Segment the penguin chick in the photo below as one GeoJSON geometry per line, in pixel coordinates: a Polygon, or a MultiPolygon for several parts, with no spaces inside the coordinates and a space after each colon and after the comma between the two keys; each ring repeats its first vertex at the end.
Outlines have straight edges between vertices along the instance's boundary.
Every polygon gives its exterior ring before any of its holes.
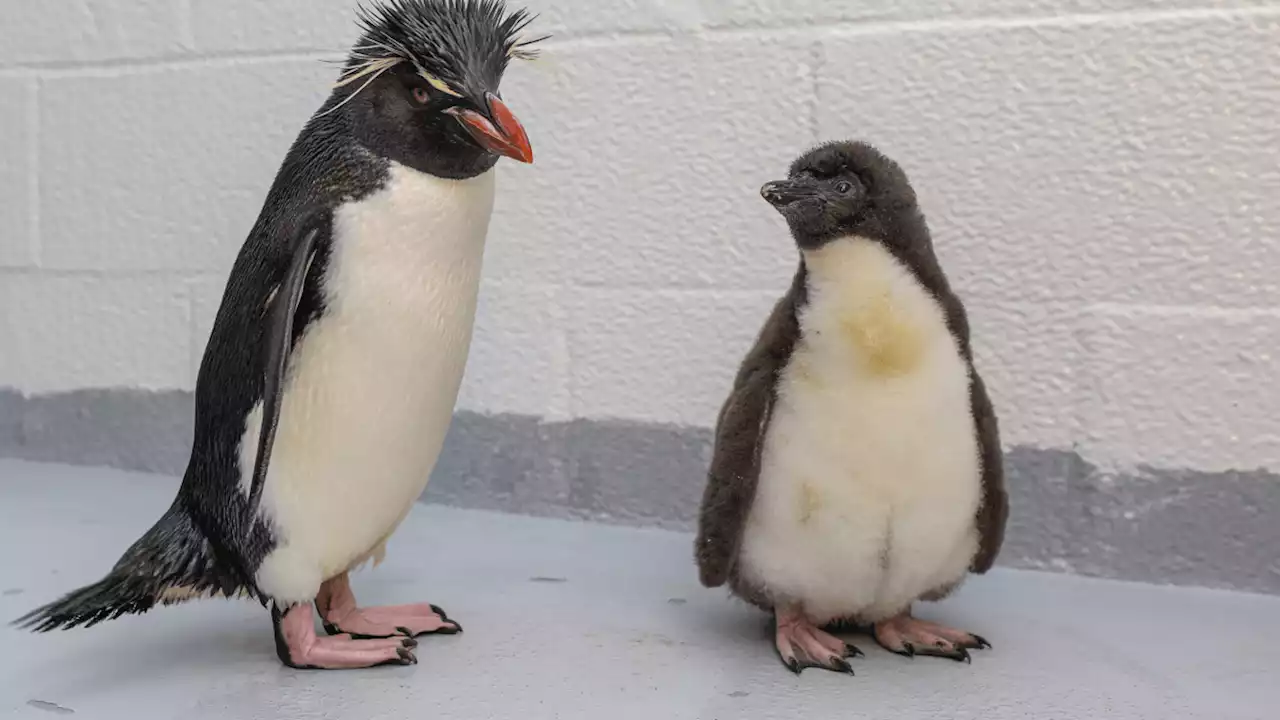
{"type": "Polygon", "coordinates": [[[166,514],[129,549],[105,578],[26,615],[15,623],[39,631],[90,625],[154,607],[206,596],[250,596],[270,605],[279,659],[291,667],[345,668],[414,663],[414,635],[461,631],[438,606],[425,603],[376,608],[357,606],[347,573],[370,559],[380,562],[388,539],[425,488],[451,419],[472,335],[484,245],[495,191],[492,169],[501,156],[531,163],[532,152],[524,129],[498,93],[509,59],[530,57],[532,40],[519,37],[532,18],[523,10],[508,12],[500,0],[387,0],[360,13],[362,32],[333,91],[293,143],[230,274],[197,378],[193,448],[177,497],[166,514]],[[313,603],[330,637],[316,636],[313,603]]]}
{"type": "Polygon", "coordinates": [[[968,572],[985,573],[992,565],[1003,539],[1007,506],[996,417],[972,358],[966,314],[936,260],[927,227],[905,173],[892,161],[864,143],[842,142],[819,146],[793,162],[786,180],[764,184],[761,195],[785,217],[801,258],[790,289],[775,308],[741,366],[717,422],[713,458],[701,508],[695,553],[702,583],[711,588],[727,583],[734,594],[775,615],[777,652],[787,667],[797,673],[810,666],[852,673],[846,658],[861,653],[820,628],[838,624],[871,625],[876,642],[895,653],[969,660],[968,650],[988,645],[980,636],[911,617],[914,601],[942,599],[959,586],[968,572]]]}

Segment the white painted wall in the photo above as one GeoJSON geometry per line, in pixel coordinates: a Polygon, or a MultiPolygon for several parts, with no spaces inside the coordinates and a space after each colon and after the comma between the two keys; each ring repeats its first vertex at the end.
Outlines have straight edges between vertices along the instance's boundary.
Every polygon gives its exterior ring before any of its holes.
{"type": "MultiPolygon", "coordinates": [[[[1280,1],[1172,0],[912,0],[535,0],[544,28],[556,34],[540,63],[513,66],[503,92],[527,126],[538,160],[531,168],[503,164],[480,319],[462,405],[479,411],[711,424],[738,359],[790,275],[793,255],[779,218],[758,197],[757,188],[817,139],[862,137],[901,161],[918,185],[944,263],[971,310],[981,365],[1002,414],[1007,443],[1080,448],[1093,460],[1220,469],[1280,464],[1280,391],[1275,390],[1280,321],[1280,1]]],[[[0,0],[0,383],[32,394],[100,385],[189,389],[226,273],[289,143],[324,95],[336,69],[325,63],[353,39],[352,0],[0,0]]]]}

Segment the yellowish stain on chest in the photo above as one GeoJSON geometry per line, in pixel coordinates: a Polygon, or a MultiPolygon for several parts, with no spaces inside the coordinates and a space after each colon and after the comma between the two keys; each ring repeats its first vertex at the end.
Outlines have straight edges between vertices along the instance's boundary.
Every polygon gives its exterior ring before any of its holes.
{"type": "Polygon", "coordinates": [[[829,296],[823,324],[847,344],[861,371],[867,376],[890,378],[909,374],[921,364],[927,349],[926,318],[921,316],[918,298],[911,296],[908,290],[915,290],[914,282],[881,246],[868,240],[852,239],[836,242],[810,254],[808,259],[814,280],[829,296]]]}
{"type": "Polygon", "coordinates": [[[800,482],[797,502],[798,518],[801,525],[808,524],[812,519],[815,513],[821,508],[822,500],[819,492],[809,481],[800,482]]]}
{"type": "Polygon", "coordinates": [[[908,374],[920,364],[925,343],[921,329],[910,317],[896,309],[892,295],[886,291],[867,301],[856,304],[842,313],[840,319],[841,330],[856,352],[858,360],[867,374],[879,377],[894,377],[908,374]]]}

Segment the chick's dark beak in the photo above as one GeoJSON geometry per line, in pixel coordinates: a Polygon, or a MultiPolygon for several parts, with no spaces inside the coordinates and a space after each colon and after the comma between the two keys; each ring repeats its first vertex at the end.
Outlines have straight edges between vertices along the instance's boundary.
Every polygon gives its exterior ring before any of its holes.
{"type": "Polygon", "coordinates": [[[763,198],[777,209],[782,209],[798,201],[816,197],[818,193],[816,188],[801,180],[784,180],[766,183],[762,186],[760,191],[763,198]]]}
{"type": "Polygon", "coordinates": [[[449,108],[446,112],[456,117],[463,127],[475,141],[487,150],[525,163],[532,163],[533,153],[527,136],[520,122],[505,104],[494,93],[486,93],[485,99],[489,110],[488,117],[474,110],[457,107],[449,108]]]}

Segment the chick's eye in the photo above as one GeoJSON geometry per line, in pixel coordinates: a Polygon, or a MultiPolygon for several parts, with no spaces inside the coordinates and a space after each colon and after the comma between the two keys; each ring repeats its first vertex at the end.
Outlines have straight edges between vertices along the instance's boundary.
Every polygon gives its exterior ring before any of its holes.
{"type": "Polygon", "coordinates": [[[413,96],[416,102],[420,104],[426,104],[430,99],[430,93],[426,88],[420,87],[413,87],[413,96]]]}
{"type": "Polygon", "coordinates": [[[848,194],[852,189],[852,184],[847,181],[841,181],[836,184],[835,188],[838,193],[844,194],[848,194]]]}

